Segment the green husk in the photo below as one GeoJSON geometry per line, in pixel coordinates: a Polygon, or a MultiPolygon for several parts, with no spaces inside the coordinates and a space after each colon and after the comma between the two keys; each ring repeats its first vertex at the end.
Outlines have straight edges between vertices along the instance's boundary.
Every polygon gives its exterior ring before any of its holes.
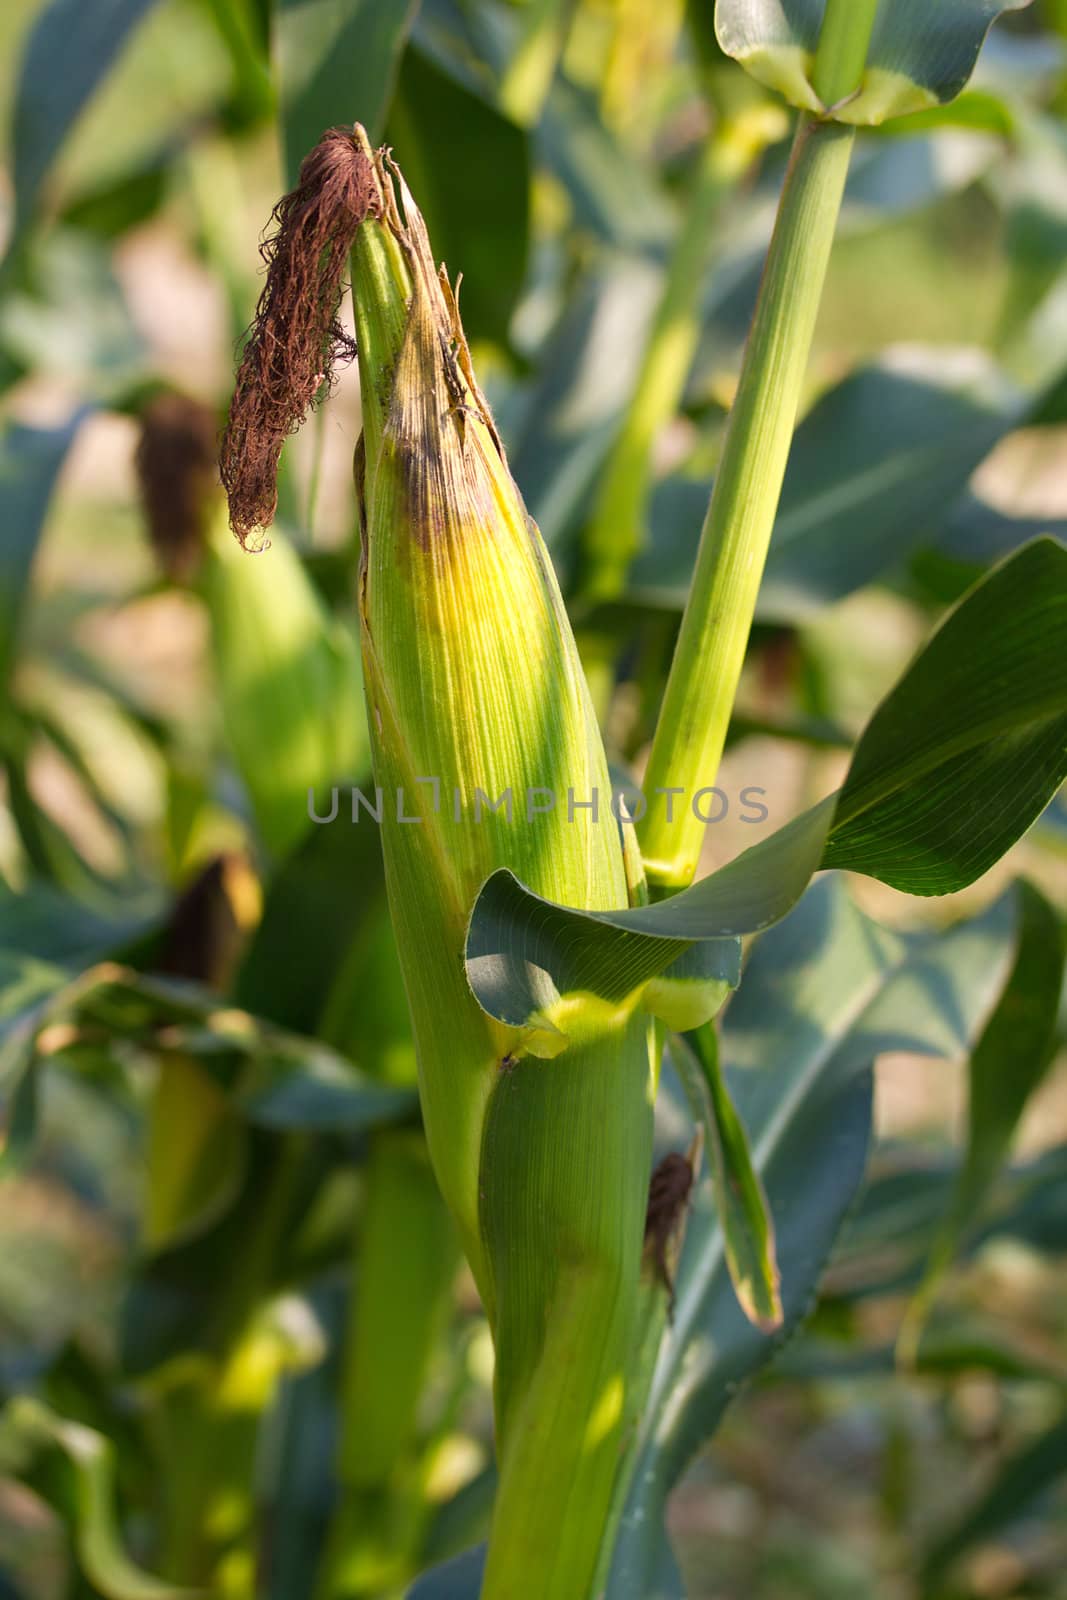
{"type": "Polygon", "coordinates": [[[558,1053],[548,1062],[531,1052],[545,1041],[489,1018],[472,996],[463,966],[467,923],[480,886],[494,869],[506,864],[538,892],[577,906],[605,910],[628,902],[621,832],[611,812],[608,769],[570,627],[539,533],[525,511],[473,373],[448,278],[436,271],[422,220],[395,167],[381,153],[374,159],[382,211],[359,227],[351,260],[365,424],[357,468],[364,541],[360,596],[365,682],[390,905],[413,1020],[423,1109],[431,1157],[484,1300],[496,1347],[495,1399],[500,1480],[483,1594],[580,1600],[589,1594],[617,1467],[637,1306],[650,1159],[654,1071],[648,1020],[634,1007],[575,1006],[553,1019],[558,1053]],[[527,811],[527,792],[552,790],[560,801],[541,814],[527,811]],[[476,809],[478,789],[493,801],[510,790],[513,811],[476,809]],[[593,800],[598,812],[566,805],[593,800]]]}

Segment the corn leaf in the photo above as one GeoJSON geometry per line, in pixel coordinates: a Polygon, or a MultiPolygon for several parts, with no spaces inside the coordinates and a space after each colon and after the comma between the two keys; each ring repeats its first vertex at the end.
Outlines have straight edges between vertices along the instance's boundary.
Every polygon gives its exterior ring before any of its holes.
{"type": "Polygon", "coordinates": [[[733,1104],[721,1067],[719,1047],[714,1025],[710,1023],[671,1042],[671,1055],[697,1119],[706,1132],[719,1226],[723,1236],[726,1261],[738,1300],[748,1319],[768,1333],[781,1326],[783,1315],[773,1221],[758,1172],[754,1166],[746,1129],[733,1104]]]}
{"type": "Polygon", "coordinates": [[[338,1470],[345,1488],[357,1493],[357,1510],[366,1515],[367,1506],[358,1496],[382,1490],[418,1437],[418,1408],[437,1341],[447,1318],[450,1290],[459,1258],[458,1240],[432,1173],[421,1132],[402,1131],[377,1135],[366,1168],[366,1198],[358,1256],[359,1292],[353,1311],[345,1355],[342,1408],[345,1419],[338,1470]]]}
{"type": "Polygon", "coordinates": [[[91,7],[80,0],[52,0],[37,16],[28,38],[17,85],[12,130],[15,213],[10,255],[33,213],[41,185],[79,115],[118,56],[132,30],[151,7],[155,0],[95,0],[91,7]]]}
{"type": "MultiPolygon", "coordinates": [[[[874,28],[860,92],[833,111],[838,120],[859,124],[873,124],[949,102],[968,84],[988,28],[1002,12],[1024,8],[1030,0],[941,0],[934,6],[927,0],[882,0],[874,28]]],[[[825,0],[717,0],[716,27],[720,46],[761,82],[783,94],[792,104],[815,113],[824,109],[811,81],[811,71],[825,8],[825,0]]]]}
{"type": "Polygon", "coordinates": [[[527,137],[494,107],[461,85],[417,49],[410,49],[402,61],[386,127],[387,138],[418,201],[437,255],[447,262],[463,263],[462,316],[468,337],[506,342],[510,319],[525,274],[529,231],[530,166],[527,137]],[[448,128],[448,141],[441,140],[441,128],[448,128]]]}
{"type": "Polygon", "coordinates": [[[1067,776],[1067,548],[1039,539],[993,571],[951,612],[873,716],[854,753],[844,787],[673,900],[627,910],[589,913],[554,906],[529,892],[505,869],[488,878],[475,907],[468,934],[468,977],[475,994],[489,1014],[514,1023],[543,1009],[547,995],[583,988],[611,995],[670,966],[680,942],[707,941],[712,960],[726,949],[721,940],[765,928],[785,915],[820,868],[849,867],[914,895],[954,893],[979,878],[1035,821],[1067,776]]]}
{"type": "Polygon", "coordinates": [[[23,1396],[11,1402],[7,1413],[17,1430],[31,1437],[57,1446],[65,1453],[73,1469],[76,1486],[76,1517],[75,1542],[79,1567],[104,1600],[193,1600],[200,1592],[162,1581],[141,1569],[129,1558],[122,1544],[115,1513],[115,1450],[106,1436],[78,1422],[66,1420],[39,1401],[23,1396]]]}
{"type": "Polygon", "coordinates": [[[7,687],[15,658],[20,623],[30,579],[30,573],[57,477],[78,429],[88,411],[80,407],[62,426],[52,429],[41,429],[10,423],[0,443],[0,491],[4,512],[4,538],[0,549],[0,686],[7,687]]]}
{"type": "Polygon", "coordinates": [[[976,1544],[988,1542],[1026,1513],[1033,1501],[1067,1473],[1067,1417],[1062,1417],[1030,1444],[1005,1461],[985,1492],[960,1520],[929,1549],[923,1562],[924,1594],[944,1593],[939,1581],[957,1559],[976,1544]]]}
{"type": "Polygon", "coordinates": [[[485,1565],[486,1547],[479,1546],[431,1569],[420,1577],[407,1592],[407,1600],[478,1600],[485,1565]]]}
{"type": "Polygon", "coordinates": [[[377,0],[274,0],[274,59],[288,187],[296,183],[301,161],[328,126],[351,124],[358,118],[375,138],[381,133],[400,57],[417,8],[417,0],[403,0],[384,6],[377,0]]]}
{"type": "MultiPolygon", "coordinates": [[[[321,1130],[352,1134],[413,1120],[418,1110],[414,1086],[374,1081],[328,1046],[293,1034],[235,1008],[220,1008],[218,996],[190,984],[145,976],[108,961],[73,978],[60,969],[35,963],[13,966],[11,993],[0,990],[0,1088],[6,1109],[6,1141],[0,1148],[0,1162],[9,1169],[32,1155],[37,1135],[37,1078],[41,1067],[35,1041],[45,1026],[59,1021],[106,1028],[110,1035],[160,1055],[184,1058],[226,1093],[226,1103],[216,1108],[224,1123],[222,1148],[216,1154],[216,1191],[196,1217],[201,1228],[213,1219],[234,1190],[226,1164],[241,1168],[244,1144],[231,1119],[234,1111],[251,1126],[269,1130],[321,1130]]],[[[165,1233],[190,1232],[191,1217],[170,1218],[165,1233]]]]}
{"type": "Polygon", "coordinates": [[[677,1277],[674,1325],[663,1345],[630,1462],[630,1491],[615,1550],[608,1600],[659,1594],[655,1578],[663,1547],[662,1517],[667,1495],[741,1383],[770,1359],[807,1311],[842,1218],[860,1185],[866,1158],[871,1112],[871,1066],[882,1052],[900,1049],[928,1056],[958,1056],[978,1031],[1009,962],[1014,897],[1005,896],[980,918],[935,935],[898,935],[874,922],[855,907],[838,877],[816,883],[788,919],[758,941],[721,1028],[721,1051],[726,1083],[749,1135],[754,1163],[777,1225],[784,1321],[778,1334],[763,1333],[742,1314],[730,1285],[725,1241],[707,1185],[697,1193],[677,1277]]]}
{"type": "MultiPolygon", "coordinates": [[[[798,428],[793,444],[756,614],[764,621],[795,621],[859,589],[902,561],[936,525],[987,454],[1013,423],[1019,408],[1004,379],[989,365],[946,371],[942,352],[921,362],[889,359],[851,374],[819,400],[798,428]]],[[[628,596],[640,602],[681,610],[691,582],[701,521],[711,487],[709,481],[670,477],[654,493],[651,506],[652,542],[631,566],[628,596]]]]}
{"type": "Polygon", "coordinates": [[[513,468],[530,510],[559,568],[575,558],[574,537],[593,496],[598,476],[616,435],[639,369],[640,357],[662,285],[662,271],[649,260],[614,256],[589,268],[567,303],[539,366],[513,452],[513,468]]]}
{"type": "Polygon", "coordinates": [[[580,227],[619,254],[653,256],[664,247],[671,236],[674,219],[671,202],[652,164],[642,161],[634,148],[617,138],[601,118],[596,98],[561,75],[552,86],[536,135],[540,160],[566,189],[580,227]]]}
{"type": "Polygon", "coordinates": [[[169,1052],[159,1063],[155,1092],[149,1104],[147,1152],[152,1181],[145,1197],[142,1237],[147,1248],[153,1252],[197,1235],[228,1208],[239,1191],[247,1159],[247,1133],[220,1083],[193,1055],[182,1052],[169,1052]]]}
{"type": "Polygon", "coordinates": [[[331,786],[364,772],[369,759],[360,693],[358,656],[353,638],[330,617],[293,547],[278,534],[269,549],[250,557],[222,529],[210,549],[206,585],[223,716],[237,763],[246,785],[264,842],[273,853],[284,856],[310,829],[308,792],[314,796],[317,816],[328,816],[331,786]]]}
{"type": "Polygon", "coordinates": [[[159,895],[136,896],[131,892],[91,907],[49,883],[34,881],[19,893],[0,887],[0,951],[10,951],[47,961],[65,969],[65,978],[158,929],[163,909],[159,895]]]}
{"type": "Polygon", "coordinates": [[[996,1008],[974,1050],[969,1063],[969,1109],[965,1155],[950,1205],[935,1242],[921,1283],[908,1314],[901,1338],[907,1355],[916,1355],[920,1333],[941,1280],[963,1237],[979,1217],[1000,1168],[1006,1158],[1025,1105],[1052,1063],[1063,980],[1065,948],[1063,928],[1058,914],[1032,885],[1022,882],[1019,886],[1020,930],[1013,969],[996,1008]]]}
{"type": "MultiPolygon", "coordinates": [[[[368,923],[383,914],[385,893],[380,841],[376,827],[365,818],[358,826],[351,823],[349,807],[341,801],[335,823],[313,826],[271,876],[267,884],[262,916],[252,936],[235,979],[233,998],[240,1007],[295,1032],[318,1036],[325,1008],[345,976],[349,950],[368,923]],[[299,925],[303,932],[298,947],[294,945],[292,930],[299,925]]],[[[330,1040],[358,1059],[336,1027],[329,1032],[330,1040]]],[[[346,996],[351,1006],[368,1010],[358,989],[346,996]]]]}

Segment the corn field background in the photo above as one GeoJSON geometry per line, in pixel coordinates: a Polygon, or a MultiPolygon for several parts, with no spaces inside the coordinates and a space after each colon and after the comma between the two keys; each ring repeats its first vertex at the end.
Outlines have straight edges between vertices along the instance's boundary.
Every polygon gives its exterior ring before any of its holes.
{"type": "MultiPolygon", "coordinates": [[[[613,770],[644,772],[789,154],[793,112],[718,46],[708,0],[10,0],[0,12],[0,408],[0,1108],[0,1600],[474,1599],[469,1554],[487,1539],[495,1490],[491,1330],[425,1153],[412,1037],[373,820],[348,821],[351,789],[375,794],[358,663],[359,534],[351,465],[363,414],[355,362],[284,450],[270,549],[249,555],[230,536],[213,467],[239,349],[261,287],[263,225],[325,128],[359,122],[394,154],[455,285],[472,358],[527,506],[549,547],[613,770]]],[[[661,1478],[668,1539],[626,1523],[646,1578],[608,1600],[1004,1600],[1067,1596],[1067,1011],[1062,1002],[1067,812],[1063,791],[989,873],[948,899],[918,899],[847,869],[820,875],[785,919],[746,944],[744,982],[723,1013],[720,1051],[775,1223],[788,1340],[742,1315],[727,1267],[760,1219],[716,1197],[708,1152],[697,1174],[669,1329],[694,1377],[642,1461],[661,1478]],[[954,1228],[909,1361],[899,1335],[949,1216],[954,1228]],[[1059,1017],[1031,1050],[1038,983],[1059,1017]],[[990,1062],[1016,1090],[982,1099],[990,1062]]],[[[953,604],[1038,535],[1067,539],[1067,4],[1041,0],[998,18],[959,99],[858,133],[766,571],[700,863],[708,874],[831,793],[871,715],[953,604]]],[[[656,1104],[657,1154],[693,1148],[686,1071],[675,1060],[656,1104]]]]}

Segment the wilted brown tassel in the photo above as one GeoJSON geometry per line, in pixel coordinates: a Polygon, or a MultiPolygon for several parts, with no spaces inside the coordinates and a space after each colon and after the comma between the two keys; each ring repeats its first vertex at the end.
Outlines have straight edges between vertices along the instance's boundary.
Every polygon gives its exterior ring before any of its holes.
{"type": "Polygon", "coordinates": [[[260,248],[268,273],[237,376],[229,420],[221,443],[220,474],[229,499],[231,525],[242,544],[272,521],[277,505],[277,468],[284,439],[301,424],[321,388],[328,391],[336,366],[353,358],[356,346],[337,320],[348,253],[360,223],[381,209],[370,157],[350,129],[330,128],[301,164],[298,186],[277,204],[271,216],[276,227],[260,248]]]}
{"type": "Polygon", "coordinates": [[[150,540],[162,570],[175,582],[190,579],[201,556],[212,499],[218,493],[216,467],[217,417],[208,407],[181,394],[170,392],[157,395],[146,405],[141,417],[141,436],[134,460],[150,540]]]}

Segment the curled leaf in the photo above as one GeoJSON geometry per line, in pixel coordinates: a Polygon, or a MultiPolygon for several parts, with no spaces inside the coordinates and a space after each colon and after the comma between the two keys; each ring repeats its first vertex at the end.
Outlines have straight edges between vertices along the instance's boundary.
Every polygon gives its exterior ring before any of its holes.
{"type": "Polygon", "coordinates": [[[879,8],[860,91],[838,107],[825,108],[812,83],[813,66],[826,0],[717,0],[716,29],[720,46],[756,79],[784,96],[792,105],[820,116],[829,109],[836,121],[871,126],[907,114],[923,111],[954,99],[968,83],[989,28],[1000,14],[1029,5],[1028,0],[885,0],[879,8]]]}

